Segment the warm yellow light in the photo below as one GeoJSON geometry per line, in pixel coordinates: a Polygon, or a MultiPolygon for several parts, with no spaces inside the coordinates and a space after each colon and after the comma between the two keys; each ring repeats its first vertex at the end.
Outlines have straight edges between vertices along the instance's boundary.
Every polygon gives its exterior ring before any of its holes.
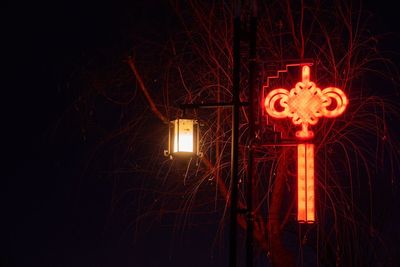
{"type": "Polygon", "coordinates": [[[315,222],[315,200],[314,177],[314,144],[298,144],[298,177],[297,181],[298,199],[298,209],[297,218],[299,222],[306,223],[311,223],[315,222]]]}
{"type": "Polygon", "coordinates": [[[183,157],[197,156],[201,158],[202,154],[199,150],[199,145],[200,133],[199,124],[197,120],[191,119],[177,119],[170,121],[169,126],[169,137],[168,150],[164,150],[164,155],[171,158],[171,159],[176,156],[183,157]]]}
{"type": "Polygon", "coordinates": [[[189,152],[193,153],[194,151],[194,121],[189,119],[178,119],[174,121],[174,132],[173,153],[184,152],[189,152]]]}

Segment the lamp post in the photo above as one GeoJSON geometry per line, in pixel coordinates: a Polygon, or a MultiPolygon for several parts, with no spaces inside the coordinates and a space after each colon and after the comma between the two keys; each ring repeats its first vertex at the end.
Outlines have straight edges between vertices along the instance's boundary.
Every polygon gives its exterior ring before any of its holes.
{"type": "MultiPolygon", "coordinates": [[[[202,103],[192,103],[179,105],[182,110],[188,109],[211,108],[229,107],[232,111],[231,136],[231,158],[230,165],[231,169],[230,190],[229,200],[230,204],[229,254],[229,267],[237,267],[237,218],[239,213],[238,206],[238,198],[239,136],[240,106],[249,106],[249,128],[248,149],[247,190],[246,194],[247,202],[247,209],[239,211],[246,213],[247,230],[246,233],[246,267],[253,267],[253,226],[254,220],[252,210],[252,195],[253,159],[254,124],[254,111],[253,102],[255,101],[254,92],[254,88],[256,85],[256,32],[257,30],[256,1],[252,1],[251,11],[250,28],[248,32],[249,50],[249,102],[241,102],[239,97],[240,89],[240,68],[241,62],[240,45],[242,28],[240,16],[241,6],[241,0],[235,0],[234,3],[235,14],[233,22],[233,69],[232,102],[202,103]]],[[[199,150],[199,130],[197,121],[190,119],[176,119],[170,121],[169,134],[169,146],[168,151],[164,151],[166,156],[194,155],[201,156],[202,154],[199,150]]]]}
{"type": "MultiPolygon", "coordinates": [[[[230,107],[232,110],[232,125],[231,166],[231,189],[229,198],[230,206],[230,220],[229,243],[229,267],[237,267],[237,221],[238,209],[237,205],[238,195],[238,153],[239,121],[239,110],[240,106],[247,106],[249,102],[240,102],[239,95],[239,86],[233,91],[235,92],[232,103],[184,104],[180,106],[183,110],[188,109],[213,108],[224,107],[230,107]]],[[[165,156],[173,157],[186,156],[200,156],[203,154],[198,150],[199,136],[198,122],[193,119],[176,119],[171,121],[170,120],[169,135],[169,146],[168,150],[164,151],[165,156]]]]}
{"type": "MultiPolygon", "coordinates": [[[[253,267],[253,239],[254,235],[253,194],[253,186],[254,162],[255,133],[254,102],[258,97],[254,97],[254,88],[256,84],[256,34],[257,30],[256,1],[252,1],[252,14],[249,25],[249,30],[243,34],[240,16],[240,0],[235,0],[235,14],[233,22],[233,51],[232,102],[200,103],[181,104],[181,109],[217,108],[224,107],[231,108],[232,114],[231,135],[231,155],[230,166],[231,170],[230,189],[228,200],[230,207],[229,252],[229,267],[237,267],[237,221],[239,213],[246,213],[246,267],[253,267]],[[239,127],[240,115],[239,110],[241,106],[249,106],[248,155],[246,190],[246,208],[238,210],[238,205],[239,127]],[[248,55],[249,65],[248,83],[249,89],[248,102],[241,102],[239,97],[240,87],[240,73],[241,57],[240,50],[242,35],[249,39],[248,55]]],[[[281,88],[273,90],[264,98],[264,89],[262,89],[262,101],[265,101],[265,110],[270,117],[277,118],[292,118],[293,124],[302,126],[302,130],[295,133],[298,141],[292,144],[278,143],[275,139],[273,146],[297,145],[297,208],[298,214],[297,218],[300,223],[313,223],[317,220],[315,215],[314,178],[314,144],[310,143],[314,133],[308,130],[308,125],[314,125],[319,117],[335,117],[343,113],[347,104],[347,97],[337,88],[330,87],[321,91],[310,80],[310,63],[303,62],[296,64],[286,64],[285,69],[278,71],[276,76],[267,77],[267,87],[269,87],[269,78],[278,78],[280,73],[288,71],[288,67],[302,66],[302,81],[296,85],[296,89],[288,90],[281,88]]],[[[172,156],[189,155],[202,155],[199,151],[199,132],[197,120],[185,119],[171,120],[170,125],[169,149],[166,155],[172,156]]]]}
{"type": "Polygon", "coordinates": [[[240,8],[241,0],[236,1],[233,34],[233,82],[232,95],[233,99],[232,114],[232,133],[231,156],[231,175],[230,220],[230,234],[229,257],[229,267],[236,267],[237,263],[237,221],[238,209],[237,205],[238,191],[238,148],[239,126],[239,108],[240,100],[239,96],[240,84],[240,33],[241,29],[240,12],[240,8]]]}
{"type": "Polygon", "coordinates": [[[256,83],[256,52],[257,30],[257,8],[256,1],[252,1],[250,22],[249,29],[249,103],[250,101],[249,110],[249,123],[248,158],[247,181],[247,190],[246,194],[247,206],[246,223],[247,221],[246,236],[246,267],[253,267],[253,248],[254,226],[253,201],[253,188],[254,166],[254,152],[255,130],[255,121],[254,108],[257,97],[254,94],[256,83]]]}

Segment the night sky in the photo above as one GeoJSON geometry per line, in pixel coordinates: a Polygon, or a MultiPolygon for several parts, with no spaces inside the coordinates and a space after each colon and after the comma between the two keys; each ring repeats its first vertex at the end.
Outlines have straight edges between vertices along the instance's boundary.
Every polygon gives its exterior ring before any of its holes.
{"type": "MultiPolygon", "coordinates": [[[[61,119],[80,94],[77,90],[68,86],[70,80],[90,62],[111,53],[124,53],[135,45],[133,36],[154,34],[155,42],[162,38],[172,20],[166,1],[110,1],[105,4],[100,2],[62,1],[10,1],[2,6],[0,13],[1,27],[2,82],[1,89],[2,174],[1,199],[1,266],[187,266],[188,259],[195,258],[197,262],[189,266],[225,266],[224,251],[216,259],[210,260],[210,244],[213,240],[213,232],[206,227],[196,228],[196,232],[171,246],[172,233],[170,228],[156,226],[138,241],[134,239],[133,230],[129,228],[129,216],[119,213],[110,213],[111,206],[112,180],[93,175],[85,169],[93,145],[77,141],[77,132],[69,127],[75,127],[77,118],[61,119]]],[[[383,5],[381,0],[367,5],[373,13],[377,22],[376,28],[386,32],[400,32],[396,9],[389,4],[383,5]]],[[[385,48],[400,52],[399,36],[394,35],[390,42],[384,43],[385,48]]],[[[399,57],[393,56],[398,63],[399,57]]]]}

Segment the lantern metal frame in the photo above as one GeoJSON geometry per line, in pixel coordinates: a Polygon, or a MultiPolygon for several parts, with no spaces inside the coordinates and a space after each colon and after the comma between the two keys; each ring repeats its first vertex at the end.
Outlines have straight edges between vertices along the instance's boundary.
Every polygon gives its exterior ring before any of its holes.
{"type": "Polygon", "coordinates": [[[164,151],[164,155],[172,159],[178,157],[192,157],[194,156],[202,158],[203,154],[200,150],[200,124],[197,119],[185,118],[178,118],[169,121],[168,149],[164,151]],[[180,121],[182,120],[191,121],[193,129],[192,130],[192,151],[179,151],[179,145],[180,121]],[[177,141],[177,147],[174,146],[177,141]]]}

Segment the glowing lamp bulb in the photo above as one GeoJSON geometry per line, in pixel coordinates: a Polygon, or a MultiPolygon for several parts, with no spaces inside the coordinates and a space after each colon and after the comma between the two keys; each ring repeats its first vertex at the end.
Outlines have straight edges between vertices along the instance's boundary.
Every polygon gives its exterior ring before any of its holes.
{"type": "Polygon", "coordinates": [[[202,154],[199,150],[199,125],[197,121],[193,119],[176,119],[169,122],[169,143],[168,150],[164,151],[165,156],[171,157],[178,156],[193,156],[191,155],[201,156],[202,154]]]}
{"type": "Polygon", "coordinates": [[[174,121],[174,132],[173,153],[186,152],[194,153],[194,133],[193,126],[194,122],[193,120],[185,119],[178,119],[174,121]]]}

